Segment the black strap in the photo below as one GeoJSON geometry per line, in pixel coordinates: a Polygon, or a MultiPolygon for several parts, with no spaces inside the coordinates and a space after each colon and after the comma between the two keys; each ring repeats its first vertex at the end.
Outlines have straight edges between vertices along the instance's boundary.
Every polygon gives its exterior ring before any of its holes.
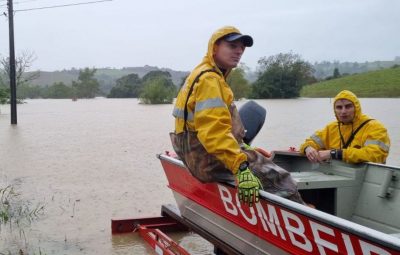
{"type": "MultiPolygon", "coordinates": [[[[369,121],[374,120],[372,119],[367,119],[369,120],[364,121],[351,135],[347,141],[344,145],[343,149],[346,149],[351,143],[354,139],[356,134],[357,134],[359,130],[361,130],[362,127],[366,125],[369,121]]],[[[343,138],[340,131],[340,124],[339,127],[339,131],[343,142],[343,138]]]]}
{"type": "Polygon", "coordinates": [[[186,127],[186,123],[188,114],[187,105],[189,98],[193,90],[194,86],[194,84],[198,82],[201,76],[205,73],[210,72],[214,72],[218,74],[219,74],[214,68],[213,69],[209,69],[201,71],[196,77],[192,83],[189,90],[186,100],[184,110],[184,125],[183,130],[186,131],[187,131],[186,127]]]}

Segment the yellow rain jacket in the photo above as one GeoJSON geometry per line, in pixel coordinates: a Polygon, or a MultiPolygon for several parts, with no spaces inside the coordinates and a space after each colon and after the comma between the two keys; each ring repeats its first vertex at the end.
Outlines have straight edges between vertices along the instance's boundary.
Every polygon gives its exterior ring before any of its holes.
{"type": "Polygon", "coordinates": [[[189,97],[187,106],[188,114],[187,129],[191,131],[195,131],[199,140],[208,153],[213,155],[235,174],[242,162],[247,160],[247,156],[241,151],[238,143],[232,134],[231,115],[229,111],[229,107],[232,103],[234,99],[233,93],[225,79],[228,73],[223,74],[214,61],[213,54],[214,46],[217,40],[230,33],[240,33],[240,31],[234,27],[224,27],[216,31],[209,40],[207,53],[200,64],[196,67],[188,77],[185,82],[177,97],[173,114],[175,118],[175,134],[183,133],[184,121],[184,107],[190,87],[196,78],[202,71],[213,69],[216,71],[204,73],[194,85],[193,90],[189,97]]]}
{"type": "MultiPolygon", "coordinates": [[[[311,146],[317,150],[332,149],[342,149],[343,162],[351,163],[368,162],[385,163],[387,157],[389,152],[390,144],[390,140],[385,127],[378,121],[373,119],[364,125],[356,134],[353,140],[349,146],[345,149],[340,135],[341,133],[345,143],[348,141],[353,132],[363,123],[372,118],[362,113],[360,102],[356,96],[351,92],[347,90],[342,90],[334,99],[333,106],[338,99],[346,99],[352,102],[355,107],[355,115],[352,123],[345,124],[338,121],[334,121],[330,123],[323,129],[317,131],[302,144],[300,148],[300,153],[305,153],[306,147],[311,146]]],[[[335,114],[337,120],[339,119],[335,114]]]]}

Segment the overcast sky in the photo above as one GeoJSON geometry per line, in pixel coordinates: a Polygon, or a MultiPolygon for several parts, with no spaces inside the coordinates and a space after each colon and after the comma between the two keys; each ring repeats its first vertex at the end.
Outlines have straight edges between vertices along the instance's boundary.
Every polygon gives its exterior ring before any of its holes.
{"type": "MultiPolygon", "coordinates": [[[[301,55],[303,59],[311,62],[320,61],[360,61],[393,60],[395,56],[400,56],[400,0],[245,0],[199,0],[147,0],[143,1],[127,0],[115,0],[109,2],[60,8],[15,12],[15,46],[17,55],[24,50],[34,52],[37,57],[31,70],[51,71],[64,69],[90,67],[131,67],[147,65],[170,68],[183,71],[189,71],[200,62],[205,53],[209,37],[217,28],[227,25],[236,26],[243,33],[251,35],[255,41],[253,47],[247,49],[242,58],[243,62],[252,69],[256,68],[258,60],[262,57],[290,51],[301,55]]],[[[14,9],[17,10],[92,1],[95,0],[14,0],[14,9]]],[[[9,55],[8,32],[8,24],[6,16],[0,16],[0,55],[4,57],[9,55]]],[[[0,13],[6,12],[6,0],[0,0],[0,13]]]]}

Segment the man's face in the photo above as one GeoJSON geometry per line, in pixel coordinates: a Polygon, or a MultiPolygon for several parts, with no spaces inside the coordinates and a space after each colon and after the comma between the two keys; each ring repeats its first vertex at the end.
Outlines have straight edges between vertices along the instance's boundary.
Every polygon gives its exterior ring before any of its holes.
{"type": "Polygon", "coordinates": [[[215,45],[214,52],[214,61],[216,62],[217,66],[221,68],[226,70],[231,69],[237,66],[245,49],[245,48],[244,44],[240,41],[236,41],[230,42],[224,40],[220,40],[219,44],[215,45]]]}
{"type": "Polygon", "coordinates": [[[345,124],[351,123],[353,121],[355,113],[355,109],[354,104],[350,101],[346,99],[340,99],[336,101],[334,107],[335,113],[340,122],[344,123],[345,124]]]}

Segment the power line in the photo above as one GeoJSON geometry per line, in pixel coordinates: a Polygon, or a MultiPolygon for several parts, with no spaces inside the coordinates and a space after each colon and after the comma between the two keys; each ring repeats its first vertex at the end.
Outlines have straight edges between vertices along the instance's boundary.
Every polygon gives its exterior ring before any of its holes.
{"type": "Polygon", "coordinates": [[[114,0],[100,0],[96,1],[86,2],[70,4],[60,5],[49,6],[41,7],[34,8],[24,9],[15,10],[15,12],[19,12],[35,10],[48,9],[54,8],[58,8],[70,6],[84,5],[98,3],[103,2],[112,1],[114,0]]]}
{"type": "MultiPolygon", "coordinates": [[[[14,2],[13,5],[22,3],[36,1],[41,1],[39,0],[26,0],[24,1],[14,2]]],[[[7,6],[7,4],[3,4],[1,5],[0,6],[7,6]]],[[[1,3],[3,1],[1,0],[0,0],[1,3]]],[[[6,1],[8,0],[3,0],[6,1]]]]}
{"type": "Polygon", "coordinates": [[[20,1],[12,3],[15,5],[15,4],[19,4],[28,2],[39,1],[43,1],[41,0],[27,0],[23,1],[20,1]]]}
{"type": "MultiPolygon", "coordinates": [[[[36,1],[45,1],[43,0],[27,0],[23,1],[13,2],[13,5],[24,3],[36,1]]],[[[0,7],[9,5],[7,4],[0,4],[0,7]]],[[[0,2],[4,2],[9,0],[0,0],[0,2]]]]}
{"type": "Polygon", "coordinates": [[[26,0],[24,1],[14,2],[14,4],[24,3],[28,2],[39,1],[44,1],[42,0],[26,0]]]}

